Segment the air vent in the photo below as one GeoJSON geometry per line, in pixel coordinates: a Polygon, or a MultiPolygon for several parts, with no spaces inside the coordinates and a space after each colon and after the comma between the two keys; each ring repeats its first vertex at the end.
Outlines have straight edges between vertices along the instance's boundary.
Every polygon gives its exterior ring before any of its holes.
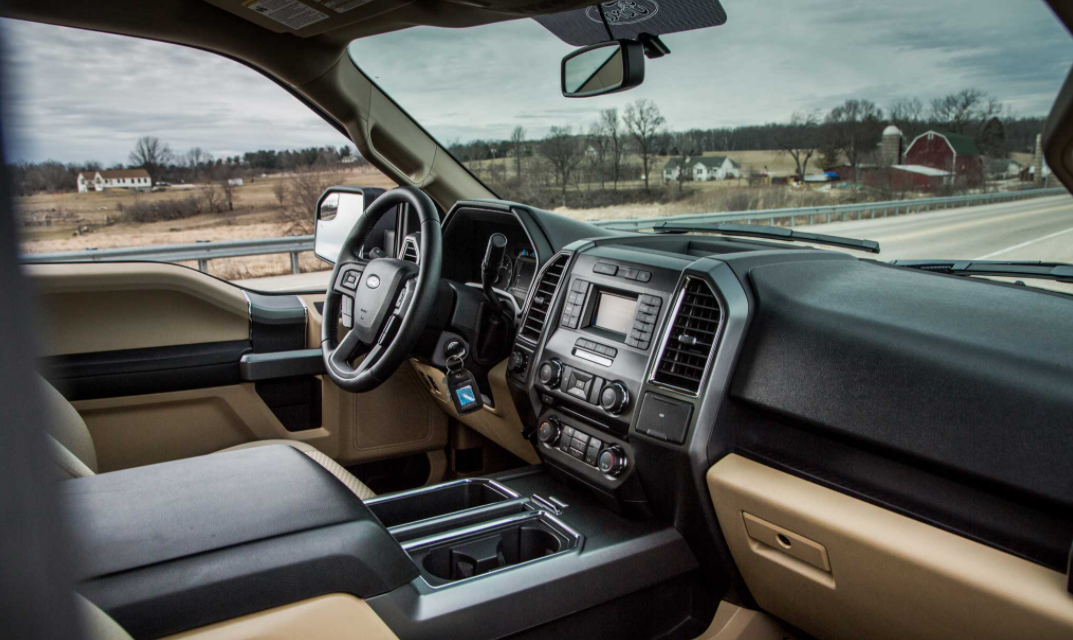
{"type": "Polygon", "coordinates": [[[520,336],[533,343],[537,343],[545,326],[555,294],[564,274],[569,257],[565,255],[558,255],[553,258],[541,275],[531,299],[528,311],[520,332],[520,336]]]}
{"type": "Polygon", "coordinates": [[[712,357],[718,334],[721,313],[717,299],[710,287],[702,280],[688,277],[657,363],[653,378],[655,382],[692,393],[697,394],[712,357]]]}
{"type": "Polygon", "coordinates": [[[419,251],[416,239],[412,237],[407,237],[404,241],[402,260],[411,262],[415,264],[419,264],[419,251]]]}

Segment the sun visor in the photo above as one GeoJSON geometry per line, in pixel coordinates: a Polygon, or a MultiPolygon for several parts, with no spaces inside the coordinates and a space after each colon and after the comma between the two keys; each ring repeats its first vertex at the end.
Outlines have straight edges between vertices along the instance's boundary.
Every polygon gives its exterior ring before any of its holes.
{"type": "Polygon", "coordinates": [[[572,10],[546,16],[539,16],[534,19],[566,43],[575,46],[583,46],[618,39],[637,39],[640,34],[646,33],[654,36],[723,25],[727,20],[727,14],[718,0],[613,0],[585,8],[572,10]]]}

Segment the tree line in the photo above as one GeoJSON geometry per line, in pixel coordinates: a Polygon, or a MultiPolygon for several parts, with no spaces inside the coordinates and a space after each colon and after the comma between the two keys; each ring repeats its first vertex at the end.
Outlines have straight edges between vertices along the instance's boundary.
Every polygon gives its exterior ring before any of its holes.
{"type": "Polygon", "coordinates": [[[53,160],[36,163],[24,162],[8,164],[6,168],[19,196],[39,192],[74,191],[77,187],[77,177],[80,172],[110,169],[126,169],[145,168],[154,184],[162,181],[174,183],[219,183],[222,189],[229,193],[235,179],[254,172],[303,171],[336,167],[353,157],[353,166],[360,167],[369,163],[348,145],[337,147],[328,146],[289,150],[260,150],[232,156],[218,157],[200,147],[193,147],[184,152],[174,152],[169,144],[154,136],[143,136],[137,140],[128,157],[128,163],[116,163],[106,166],[102,162],[63,163],[53,160]]]}

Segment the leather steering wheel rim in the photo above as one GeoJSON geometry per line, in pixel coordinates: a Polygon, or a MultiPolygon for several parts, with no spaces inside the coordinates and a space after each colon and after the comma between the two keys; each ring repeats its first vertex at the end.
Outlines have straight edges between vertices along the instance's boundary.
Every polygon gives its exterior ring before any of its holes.
{"type": "Polygon", "coordinates": [[[384,193],[367,207],[341,246],[325,298],[322,316],[321,339],[322,355],[327,373],[336,385],[348,392],[370,392],[387,380],[407,358],[423,332],[434,307],[440,280],[442,259],[440,218],[435,205],[427,194],[414,187],[398,187],[384,193]],[[378,221],[390,210],[399,205],[406,205],[416,214],[420,224],[420,259],[415,276],[412,264],[395,258],[380,258],[367,261],[360,258],[358,252],[378,221]],[[340,310],[351,298],[353,327],[341,341],[337,338],[340,310]],[[381,286],[379,273],[390,274],[394,277],[383,285],[390,291],[374,291],[381,286]],[[358,279],[351,285],[343,285],[344,278],[351,272],[358,272],[358,279]],[[381,304],[376,309],[368,308],[370,299],[381,304]],[[363,355],[364,359],[355,367],[350,362],[363,355]],[[369,319],[374,326],[366,324],[369,319]]]}

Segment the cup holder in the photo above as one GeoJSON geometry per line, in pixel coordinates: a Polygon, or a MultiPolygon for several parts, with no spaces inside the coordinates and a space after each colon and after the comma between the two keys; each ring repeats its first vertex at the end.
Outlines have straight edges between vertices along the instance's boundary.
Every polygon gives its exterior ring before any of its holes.
{"type": "Polygon", "coordinates": [[[367,501],[366,504],[386,528],[423,521],[507,501],[519,497],[497,483],[481,480],[463,480],[442,485],[367,501]]]}
{"type": "Polygon", "coordinates": [[[408,550],[411,556],[421,569],[424,577],[430,585],[439,586],[490,573],[554,555],[575,548],[578,543],[578,538],[561,531],[542,515],[535,514],[514,522],[508,522],[477,531],[461,532],[457,536],[408,550]]]}

